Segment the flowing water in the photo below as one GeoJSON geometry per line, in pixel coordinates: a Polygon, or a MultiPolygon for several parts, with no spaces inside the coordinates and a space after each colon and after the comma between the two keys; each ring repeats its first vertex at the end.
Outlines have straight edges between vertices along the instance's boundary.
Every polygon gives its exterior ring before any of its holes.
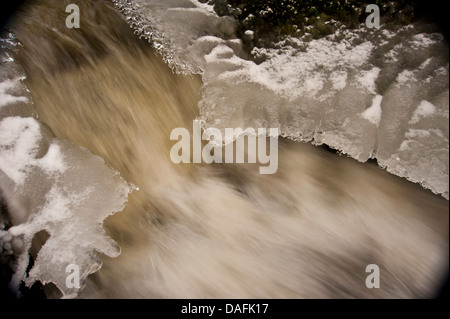
{"type": "MultiPolygon", "coordinates": [[[[99,253],[104,265],[99,271],[89,276],[81,298],[243,298],[433,297],[446,275],[448,267],[448,201],[415,184],[390,174],[371,162],[363,164],[320,147],[279,138],[279,171],[273,175],[260,175],[257,164],[172,164],[169,155],[174,142],[169,139],[171,130],[178,127],[192,128],[192,122],[199,114],[198,104],[201,98],[202,77],[175,75],[146,41],[136,36],[110,1],[78,1],[82,17],[80,30],[65,28],[65,7],[73,1],[28,1],[9,25],[22,45],[15,57],[26,73],[24,83],[29,90],[40,120],[49,126],[57,137],[74,143],[101,157],[127,181],[139,187],[129,195],[128,203],[123,211],[107,218],[103,225],[107,232],[121,247],[121,254],[115,259],[99,253]],[[368,289],[365,283],[369,263],[380,266],[381,289],[368,289]]],[[[58,295],[48,289],[48,297],[58,295]]]]}

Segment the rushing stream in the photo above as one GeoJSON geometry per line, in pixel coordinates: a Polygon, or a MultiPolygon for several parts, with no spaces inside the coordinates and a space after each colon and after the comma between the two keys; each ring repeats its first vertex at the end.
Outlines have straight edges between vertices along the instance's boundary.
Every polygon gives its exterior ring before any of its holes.
{"type": "Polygon", "coordinates": [[[229,16],[217,17],[211,6],[193,1],[76,1],[80,9],[80,28],[66,28],[66,7],[72,0],[28,1],[8,24],[10,33],[3,34],[0,92],[0,186],[4,199],[1,237],[2,259],[15,273],[10,289],[16,291],[22,279],[30,286],[40,280],[48,297],[64,296],[87,298],[399,298],[434,297],[448,272],[448,59],[448,45],[439,33],[417,25],[368,35],[366,31],[342,31],[339,40],[324,38],[305,41],[291,38],[270,48],[255,46],[253,59],[235,36],[237,28],[229,16]],[[185,127],[192,133],[194,119],[202,119],[207,127],[277,127],[280,131],[277,173],[260,176],[257,164],[173,164],[170,158],[172,129],[185,127]],[[67,263],[81,266],[81,288],[65,287],[67,263]],[[380,268],[381,288],[366,288],[366,265],[375,264],[380,268]],[[34,268],[27,270],[28,250],[33,250],[34,268]],[[342,156],[319,143],[327,145],[352,157],[342,156]],[[373,49],[383,41],[384,49],[373,49]]]}

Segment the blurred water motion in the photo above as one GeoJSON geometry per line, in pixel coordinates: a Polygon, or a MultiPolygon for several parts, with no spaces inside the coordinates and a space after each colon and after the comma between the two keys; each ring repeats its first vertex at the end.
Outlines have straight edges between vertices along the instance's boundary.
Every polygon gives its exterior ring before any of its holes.
{"type": "Polygon", "coordinates": [[[393,298],[433,297],[448,271],[448,201],[407,181],[389,174],[372,163],[362,164],[319,147],[280,139],[278,173],[270,176],[259,175],[258,164],[172,164],[169,155],[173,142],[169,138],[171,130],[178,127],[192,128],[192,121],[197,116],[202,82],[200,77],[175,75],[145,40],[138,39],[109,1],[77,1],[82,12],[81,29],[67,29],[64,24],[67,15],[64,8],[73,1],[30,1],[19,12],[10,26],[23,45],[16,57],[26,72],[25,84],[30,91],[41,121],[47,124],[57,136],[88,149],[122,174],[124,179],[138,186],[139,190],[132,193],[124,211],[108,218],[104,225],[109,235],[121,245],[122,253],[118,258],[101,257],[104,263],[101,270],[90,276],[81,298],[393,298]],[[368,289],[365,285],[368,264],[378,264],[381,274],[381,289],[368,289]]]}

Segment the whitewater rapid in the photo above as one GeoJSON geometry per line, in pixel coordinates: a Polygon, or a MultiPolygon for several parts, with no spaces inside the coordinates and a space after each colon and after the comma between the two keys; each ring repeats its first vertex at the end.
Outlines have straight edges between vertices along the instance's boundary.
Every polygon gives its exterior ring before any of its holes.
{"type": "Polygon", "coordinates": [[[324,143],[363,161],[375,156],[379,164],[446,197],[448,191],[448,122],[448,61],[442,35],[423,31],[421,25],[376,31],[340,29],[330,37],[314,40],[285,38],[271,48],[254,48],[250,57],[235,34],[235,20],[217,16],[210,6],[194,1],[114,1],[126,18],[122,18],[110,1],[79,0],[82,20],[81,30],[67,29],[62,22],[66,17],[65,6],[72,1],[43,0],[21,10],[12,24],[13,35],[4,36],[1,67],[0,184],[7,211],[2,211],[1,253],[12,258],[14,289],[24,280],[29,286],[39,280],[48,297],[113,298],[387,298],[434,297],[448,269],[448,201],[408,181],[388,173],[372,163],[362,163],[305,142],[324,143]],[[262,176],[253,164],[173,164],[170,160],[170,132],[177,127],[190,129],[195,118],[204,120],[208,127],[278,127],[284,137],[279,140],[279,169],[275,175],[262,176]],[[366,289],[366,265],[377,264],[381,270],[382,289],[366,289]],[[81,287],[76,289],[66,287],[67,265],[81,266],[81,287]],[[40,245],[33,242],[45,231],[47,235],[40,245]],[[34,265],[28,264],[28,252],[33,256],[34,265]]]}

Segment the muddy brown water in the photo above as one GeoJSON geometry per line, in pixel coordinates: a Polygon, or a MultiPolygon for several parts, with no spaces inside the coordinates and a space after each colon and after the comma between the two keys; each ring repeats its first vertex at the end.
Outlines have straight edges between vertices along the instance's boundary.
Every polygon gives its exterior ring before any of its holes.
{"type": "Polygon", "coordinates": [[[448,201],[416,185],[387,173],[372,163],[363,164],[311,145],[279,139],[279,169],[275,175],[258,175],[258,164],[172,164],[169,155],[173,143],[168,137],[174,128],[184,127],[192,131],[192,121],[197,116],[202,77],[175,75],[146,42],[136,37],[111,2],[80,0],[81,25],[79,29],[65,28],[66,6],[73,1],[28,1],[15,16],[11,28],[23,45],[16,57],[28,76],[25,81],[41,120],[49,126],[57,136],[83,147],[100,156],[127,180],[141,188],[131,194],[125,210],[108,218],[104,225],[108,233],[123,249],[118,258],[101,257],[104,263],[101,270],[90,276],[81,298],[386,298],[433,297],[448,269],[448,201]],[[380,268],[381,288],[369,290],[365,284],[368,264],[377,264],[380,268]]]}

